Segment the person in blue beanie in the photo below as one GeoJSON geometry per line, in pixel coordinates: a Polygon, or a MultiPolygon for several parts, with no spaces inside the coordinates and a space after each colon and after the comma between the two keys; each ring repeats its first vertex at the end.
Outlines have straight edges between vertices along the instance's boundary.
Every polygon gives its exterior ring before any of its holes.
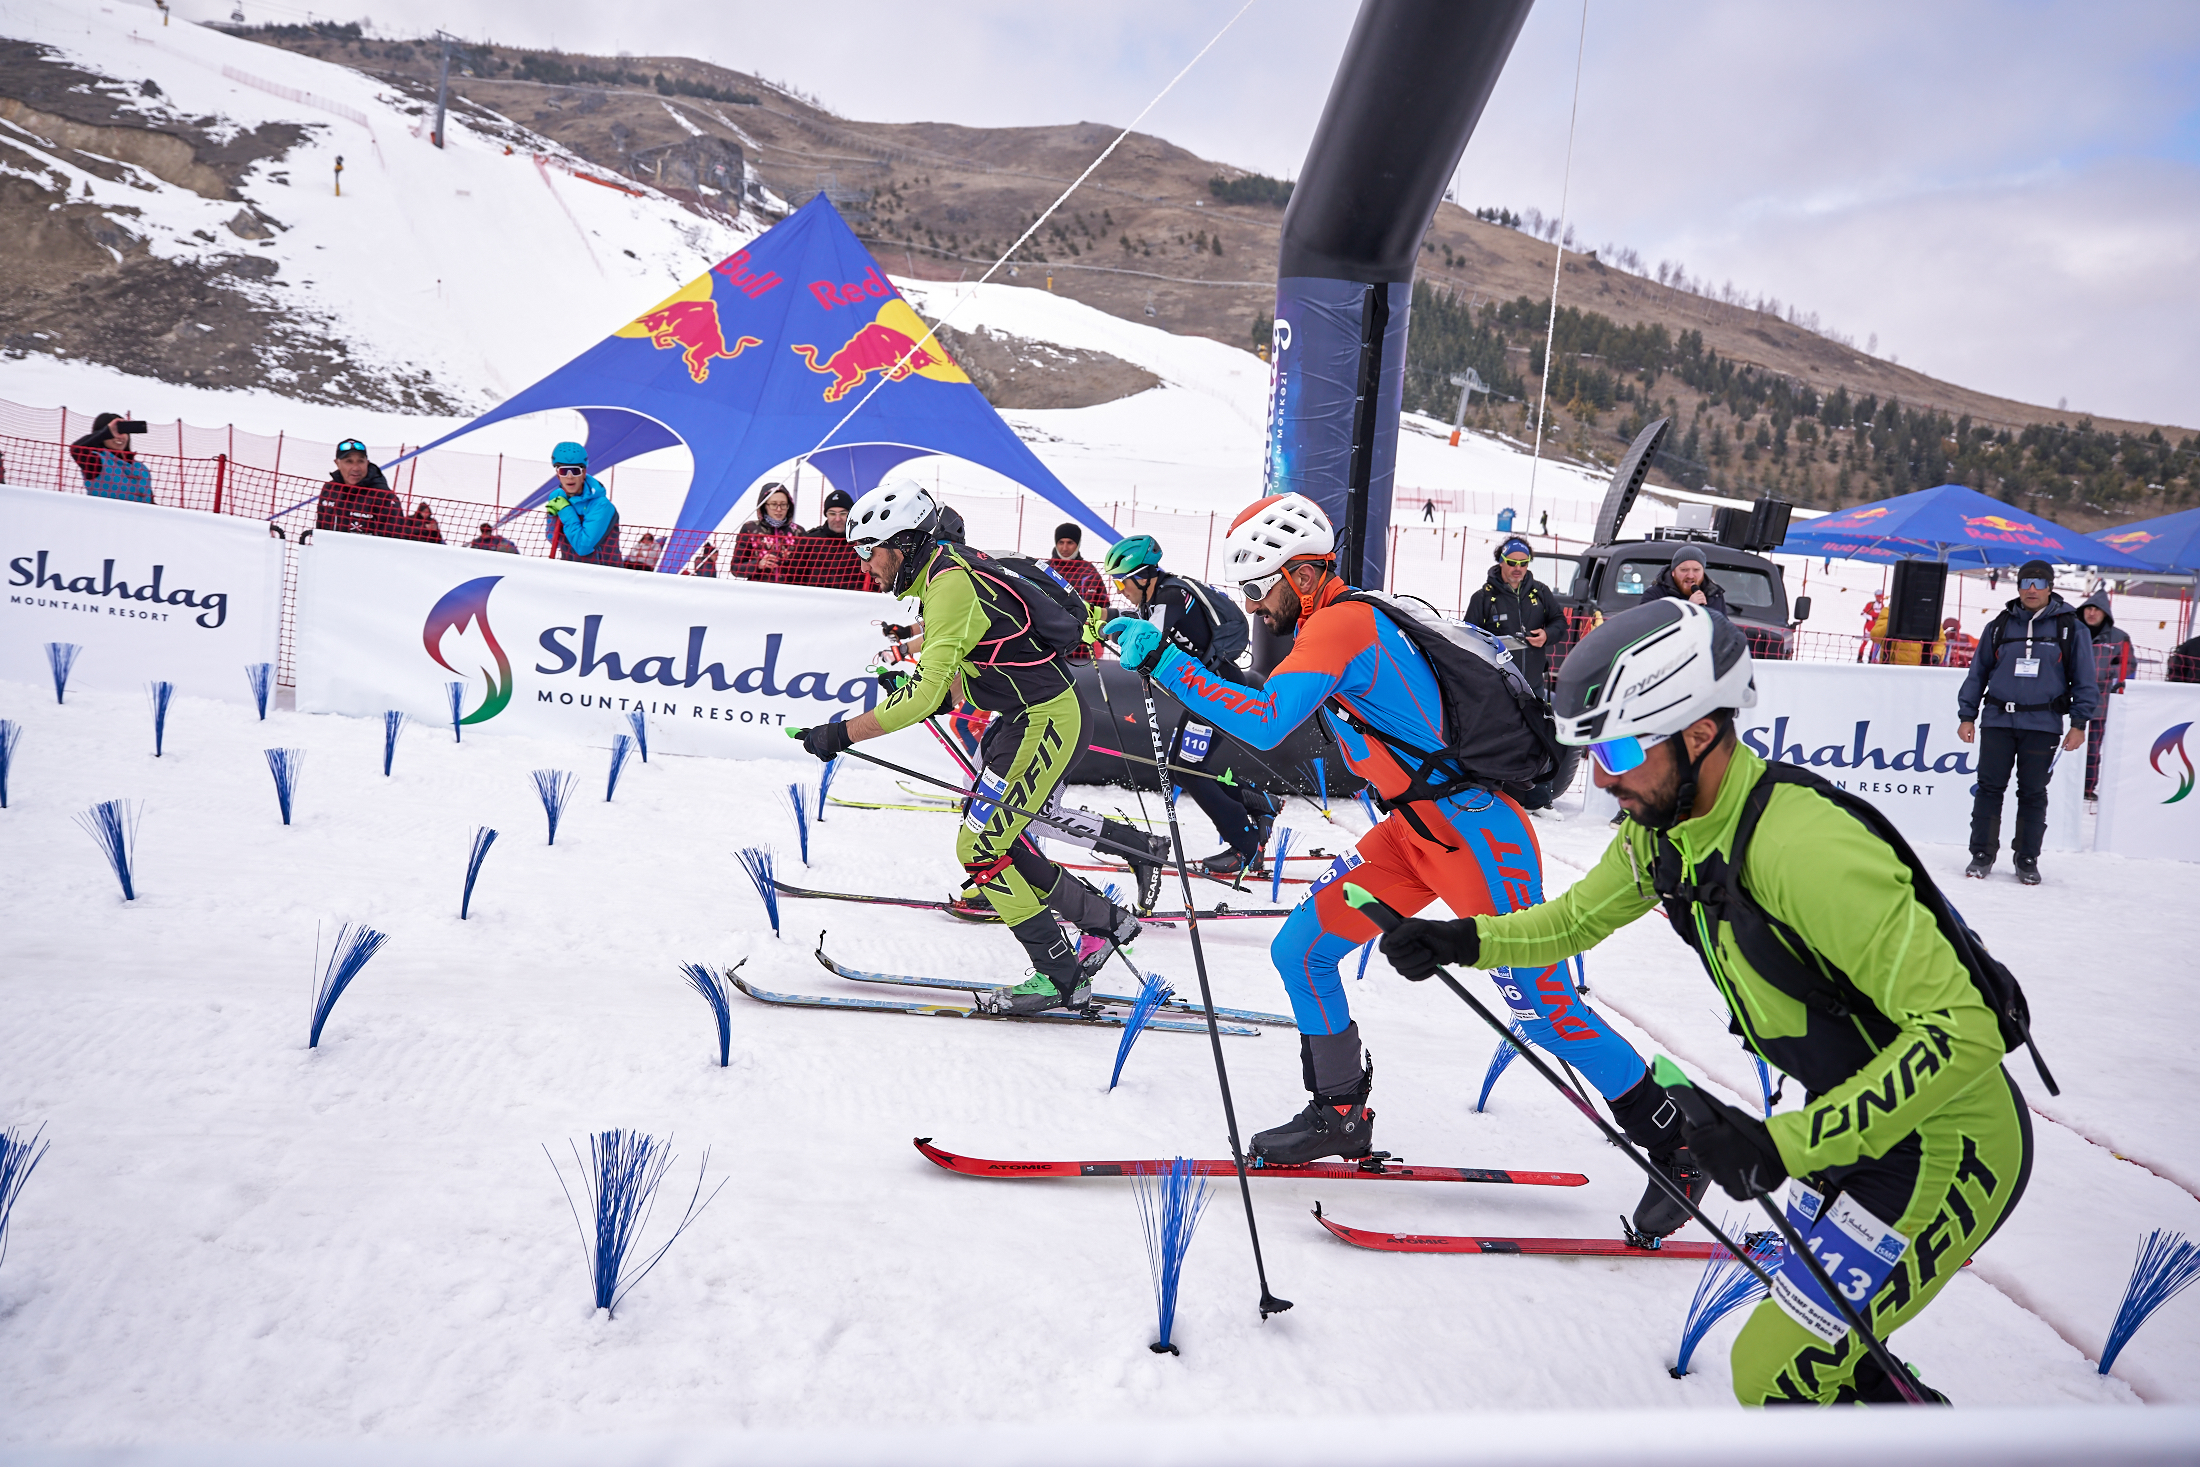
{"type": "Polygon", "coordinates": [[[552,461],[558,477],[558,486],[545,506],[550,515],[548,530],[554,558],[623,567],[617,510],[601,483],[586,472],[586,450],[581,444],[567,441],[558,443],[552,451],[552,461]]]}

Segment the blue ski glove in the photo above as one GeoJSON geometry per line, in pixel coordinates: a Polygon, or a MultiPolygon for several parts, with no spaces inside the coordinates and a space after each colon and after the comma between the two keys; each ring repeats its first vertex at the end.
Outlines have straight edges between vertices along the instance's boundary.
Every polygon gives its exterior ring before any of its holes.
{"type": "Polygon", "coordinates": [[[1160,656],[1163,640],[1160,630],[1152,624],[1141,619],[1125,616],[1110,620],[1103,629],[1103,636],[1115,643],[1123,666],[1143,676],[1151,673],[1160,656]]]}

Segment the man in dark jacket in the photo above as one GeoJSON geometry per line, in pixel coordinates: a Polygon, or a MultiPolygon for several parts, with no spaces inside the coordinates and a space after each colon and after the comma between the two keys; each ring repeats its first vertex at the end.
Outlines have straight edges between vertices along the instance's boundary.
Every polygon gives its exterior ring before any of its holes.
{"type": "Polygon", "coordinates": [[[2105,735],[2109,695],[2121,693],[2133,667],[2134,651],[2129,635],[2115,626],[2109,595],[2105,585],[2082,602],[2079,612],[2093,642],[2096,682],[2100,696],[2097,715],[2088,722],[2085,798],[2096,798],[2101,751],[2105,735]]]}
{"type": "Polygon", "coordinates": [[[1707,576],[1707,560],[1702,550],[1694,544],[1683,544],[1673,552],[1669,565],[1653,582],[1643,596],[1644,603],[1664,598],[1693,602],[1725,615],[1730,614],[1721,588],[1707,576]]]}
{"type": "Polygon", "coordinates": [[[2090,636],[2074,609],[2053,592],[2051,565],[2034,559],[2018,570],[2019,595],[1986,627],[1959,696],[1959,738],[1980,748],[1967,877],[1987,878],[1999,851],[2002,808],[2013,762],[2018,780],[2018,817],[2013,849],[2018,879],[2026,885],[2040,884],[2037,860],[2044,838],[2048,805],[2047,789],[2059,738],[2062,750],[2074,750],[2085,740],[2085,723],[2096,714],[2100,702],[2090,636]],[[2071,719],[2065,736],[2064,714],[2071,719]]]}
{"type": "Polygon", "coordinates": [[[804,533],[804,540],[815,539],[834,543],[811,546],[802,544],[790,548],[787,558],[794,573],[792,578],[802,584],[836,589],[869,590],[870,580],[853,551],[846,544],[848,514],[855,500],[845,491],[834,487],[824,496],[822,522],[804,533]]]}
{"type": "Polygon", "coordinates": [[[1514,655],[1532,685],[1544,689],[1549,633],[1546,628],[1564,617],[1550,589],[1535,579],[1532,570],[1533,549],[1525,540],[1514,536],[1501,543],[1483,586],[1471,597],[1462,620],[1498,636],[1516,638],[1526,645],[1514,655]]]}
{"type": "Polygon", "coordinates": [[[1109,608],[1109,594],[1098,569],[1081,552],[1082,529],[1072,521],[1057,526],[1053,557],[1046,563],[1091,605],[1104,610],[1109,608]]]}
{"type": "Polygon", "coordinates": [[[400,500],[390,489],[380,467],[369,461],[365,443],[349,438],[337,446],[334,471],[322,491],[316,510],[315,529],[410,539],[407,518],[400,500]]]}

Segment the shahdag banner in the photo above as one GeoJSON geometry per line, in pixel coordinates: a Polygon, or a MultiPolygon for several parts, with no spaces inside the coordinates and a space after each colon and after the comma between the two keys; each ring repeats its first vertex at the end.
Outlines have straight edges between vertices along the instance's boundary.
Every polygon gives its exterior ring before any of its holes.
{"type": "MultiPolygon", "coordinates": [[[[1880,806],[1912,843],[1968,845],[1979,748],[1958,738],[1957,695],[1966,674],[1952,669],[1759,661],[1755,663],[1759,700],[1737,720],[1741,739],[1761,756],[1800,765],[1880,806]]],[[[2059,756],[2049,790],[2048,850],[2074,850],[2080,847],[2083,750],[2059,756]]],[[[2004,801],[2002,836],[2005,855],[2016,829],[2016,790],[2013,777],[2004,801]]],[[[1607,795],[1591,790],[1586,809],[1609,816],[1617,807],[1607,795]]]]}
{"type": "Polygon", "coordinates": [[[461,725],[608,742],[635,709],[644,712],[652,751],[743,758],[807,758],[786,731],[868,710],[878,701],[878,681],[868,670],[883,642],[876,621],[897,619],[901,602],[865,593],[661,575],[332,533],[301,550],[296,637],[299,710],[373,716],[391,708],[447,724],[449,683],[462,682],[461,725]]]}
{"type": "Polygon", "coordinates": [[[69,686],[113,690],[141,689],[151,681],[169,681],[183,694],[247,703],[253,696],[245,668],[277,660],[280,625],[283,548],[265,522],[45,490],[0,486],[0,678],[43,684],[50,682],[47,643],[73,644],[81,649],[69,673],[69,686]]]}
{"type": "Polygon", "coordinates": [[[2110,699],[2098,784],[2099,806],[2095,850],[2132,857],[2200,862],[2200,789],[2196,789],[2196,764],[2200,764],[2200,686],[2133,681],[2110,699]]]}

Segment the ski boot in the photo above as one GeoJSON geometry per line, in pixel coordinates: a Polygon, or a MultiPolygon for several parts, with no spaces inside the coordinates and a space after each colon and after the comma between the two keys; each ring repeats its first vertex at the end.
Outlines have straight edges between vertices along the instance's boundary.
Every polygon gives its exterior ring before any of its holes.
{"type": "Polygon", "coordinates": [[[1373,1070],[1371,1058],[1360,1067],[1356,1024],[1337,1036],[1302,1036],[1302,1062],[1311,1096],[1308,1106],[1288,1122],[1252,1136],[1250,1148],[1252,1158],[1264,1165],[1300,1165],[1327,1157],[1355,1160],[1371,1153],[1373,1112],[1365,1106],[1372,1087],[1373,1070]],[[1325,1091],[1314,1085],[1314,1043],[1319,1037],[1325,1049],[1348,1050],[1358,1074],[1355,1079],[1337,1090],[1325,1091]]]}
{"type": "MultiPolygon", "coordinates": [[[[1681,1139],[1681,1120],[1677,1106],[1647,1073],[1632,1089],[1608,1101],[1615,1119],[1630,1140],[1645,1152],[1653,1166],[1692,1203],[1699,1202],[1710,1187],[1708,1175],[1696,1164],[1681,1139]]],[[[1691,1214],[1662,1187],[1652,1181],[1631,1216],[1621,1222],[1628,1241],[1635,1246],[1653,1248],[1688,1221],[1691,1214]]]]}
{"type": "Polygon", "coordinates": [[[1053,914],[1045,909],[1011,929],[1026,951],[1031,965],[1020,983],[981,991],[974,998],[978,1010],[997,1015],[1035,1014],[1054,1009],[1081,1007],[1091,1002],[1090,978],[1081,972],[1075,946],[1067,939],[1053,914]]]}
{"type": "Polygon", "coordinates": [[[1207,858],[1199,862],[1199,870],[1207,876],[1218,880],[1235,882],[1247,877],[1258,877],[1264,874],[1264,850],[1256,849],[1251,855],[1232,849],[1228,849],[1207,858]]]}
{"type": "Polygon", "coordinates": [[[1127,910],[1115,908],[1115,924],[1110,929],[1096,933],[1081,933],[1078,938],[1077,957],[1080,972],[1089,983],[1118,948],[1125,950],[1127,957],[1129,945],[1140,935],[1142,927],[1138,917],[1127,910]]]}
{"type": "Polygon", "coordinates": [[[1162,837],[1135,831],[1129,827],[1110,822],[1106,830],[1121,846],[1137,889],[1134,907],[1139,916],[1150,915],[1159,900],[1164,872],[1172,854],[1170,842],[1162,837]],[[1149,853],[1144,857],[1126,854],[1142,848],[1149,853]]]}
{"type": "Polygon", "coordinates": [[[1994,864],[1994,859],[1991,855],[1983,856],[1974,855],[1964,873],[1965,877],[1972,879],[1987,879],[1991,874],[1994,864]]]}
{"type": "Polygon", "coordinates": [[[1057,1009],[1078,1009],[1090,1003],[1092,990],[1089,979],[1078,977],[1066,988],[1047,974],[1032,969],[1019,984],[980,991],[975,997],[976,1007],[986,1013],[1007,1016],[1035,1014],[1057,1009]]]}
{"type": "Polygon", "coordinates": [[[2015,862],[2016,876],[2020,883],[2029,886],[2038,886],[2042,881],[2036,859],[2027,859],[2019,857],[2015,862]]]}
{"type": "MultiPolygon", "coordinates": [[[[1868,1354],[1857,1365],[1850,1382],[1839,1389],[1833,1404],[1909,1404],[1887,1377],[1878,1360],[1868,1354]]],[[[1949,1398],[1917,1377],[1916,1369],[1903,1362],[1910,1377],[1909,1385],[1922,1399],[1920,1404],[1951,1405],[1949,1398]]]]}
{"type": "Polygon", "coordinates": [[[974,922],[989,922],[998,920],[989,902],[976,889],[964,888],[949,900],[945,908],[947,914],[962,920],[974,922]]]}

